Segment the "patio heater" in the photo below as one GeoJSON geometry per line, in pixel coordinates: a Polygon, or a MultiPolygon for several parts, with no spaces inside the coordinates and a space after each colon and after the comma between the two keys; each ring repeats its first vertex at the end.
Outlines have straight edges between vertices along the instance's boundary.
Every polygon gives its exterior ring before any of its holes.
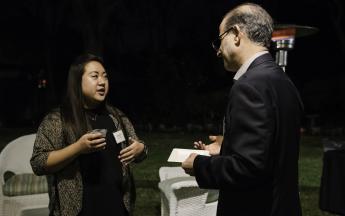
{"type": "Polygon", "coordinates": [[[295,38],[307,36],[314,34],[318,31],[318,29],[314,27],[309,26],[305,26],[290,24],[279,24],[275,26],[272,36],[272,46],[273,48],[276,52],[276,63],[285,71],[287,64],[287,59],[288,51],[293,49],[294,48],[295,38]]]}

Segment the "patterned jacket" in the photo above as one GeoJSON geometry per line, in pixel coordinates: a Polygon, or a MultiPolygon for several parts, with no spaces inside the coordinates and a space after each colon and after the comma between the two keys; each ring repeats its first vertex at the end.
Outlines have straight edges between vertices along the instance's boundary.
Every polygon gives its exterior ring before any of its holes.
{"type": "MultiPolygon", "coordinates": [[[[78,140],[70,134],[68,139],[74,141],[66,143],[63,133],[63,124],[61,118],[60,111],[56,110],[45,116],[38,129],[31,159],[31,165],[33,170],[36,175],[46,175],[48,183],[50,203],[49,204],[50,215],[59,216],[77,216],[81,210],[83,191],[82,178],[78,159],[76,159],[70,163],[60,171],[53,173],[49,173],[44,168],[48,158],[49,152],[61,149],[78,140]]],[[[133,178],[129,166],[123,166],[123,178],[124,204],[130,215],[132,215],[135,201],[135,190],[133,178]]],[[[114,124],[124,131],[123,126],[128,135],[126,145],[128,145],[128,136],[138,140],[131,122],[122,112],[115,108],[110,106],[107,106],[110,116],[114,122],[114,124]],[[117,120],[121,119],[122,123],[117,120]]],[[[147,154],[147,148],[146,144],[143,153],[136,158],[134,162],[139,162],[146,158],[147,154]]]]}

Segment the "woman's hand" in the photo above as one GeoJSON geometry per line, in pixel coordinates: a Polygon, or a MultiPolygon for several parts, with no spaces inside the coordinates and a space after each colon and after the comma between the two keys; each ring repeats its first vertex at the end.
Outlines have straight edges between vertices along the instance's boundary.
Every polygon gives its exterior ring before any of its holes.
{"type": "Polygon", "coordinates": [[[123,149],[120,151],[120,155],[118,157],[123,164],[127,165],[132,162],[135,158],[143,152],[144,148],[144,144],[137,140],[133,139],[130,137],[129,136],[129,140],[131,144],[127,147],[123,149]]]}
{"type": "Polygon", "coordinates": [[[81,154],[83,154],[98,151],[104,149],[106,144],[105,139],[101,133],[88,133],[81,136],[79,140],[72,144],[62,149],[56,150],[49,153],[47,161],[45,167],[46,171],[52,173],[56,172],[60,170],[81,154]]]}
{"type": "Polygon", "coordinates": [[[94,133],[90,132],[92,133],[87,133],[82,136],[76,143],[78,145],[79,149],[79,153],[84,154],[93,152],[105,149],[105,145],[106,145],[105,139],[101,133],[94,133]]]}
{"type": "Polygon", "coordinates": [[[194,148],[200,149],[201,150],[205,150],[209,151],[210,155],[219,155],[221,146],[222,145],[223,137],[224,136],[216,136],[210,135],[209,138],[210,142],[211,141],[213,142],[207,145],[202,142],[203,141],[194,142],[194,148]]]}

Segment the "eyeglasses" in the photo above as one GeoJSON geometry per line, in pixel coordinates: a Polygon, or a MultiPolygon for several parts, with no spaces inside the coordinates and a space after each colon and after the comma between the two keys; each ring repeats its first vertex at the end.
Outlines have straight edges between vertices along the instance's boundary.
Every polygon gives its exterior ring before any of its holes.
{"type": "Polygon", "coordinates": [[[220,49],[221,43],[223,39],[227,34],[228,33],[236,27],[234,26],[232,26],[229,28],[215,39],[215,40],[212,41],[212,46],[215,51],[218,51],[220,49]]]}

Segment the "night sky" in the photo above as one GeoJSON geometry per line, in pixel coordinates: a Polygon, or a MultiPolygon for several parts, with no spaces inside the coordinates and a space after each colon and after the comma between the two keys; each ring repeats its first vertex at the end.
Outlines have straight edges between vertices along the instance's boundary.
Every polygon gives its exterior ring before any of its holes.
{"type": "MultiPolygon", "coordinates": [[[[66,78],[69,65],[77,55],[83,52],[90,52],[102,55],[105,59],[110,76],[111,90],[109,97],[109,102],[126,112],[137,123],[144,123],[182,125],[192,122],[203,124],[221,119],[228,92],[231,85],[232,74],[224,70],[221,59],[217,58],[209,43],[218,35],[218,26],[226,11],[245,1],[169,0],[150,0],[142,1],[120,0],[96,0],[92,1],[78,0],[61,1],[11,0],[3,3],[0,13],[1,32],[0,37],[0,89],[2,100],[0,111],[0,122],[3,126],[36,125],[45,113],[58,105],[64,93],[66,78]],[[45,88],[37,88],[41,80],[48,80],[45,88]]],[[[305,105],[306,115],[315,114],[320,115],[319,125],[328,126],[342,126],[345,119],[345,77],[344,72],[345,48],[344,1],[340,0],[320,1],[306,0],[293,1],[265,0],[254,2],[263,6],[272,16],[277,24],[293,24],[317,27],[320,31],[314,35],[295,39],[295,49],[288,52],[288,65],[286,71],[299,90],[305,105]]]]}

